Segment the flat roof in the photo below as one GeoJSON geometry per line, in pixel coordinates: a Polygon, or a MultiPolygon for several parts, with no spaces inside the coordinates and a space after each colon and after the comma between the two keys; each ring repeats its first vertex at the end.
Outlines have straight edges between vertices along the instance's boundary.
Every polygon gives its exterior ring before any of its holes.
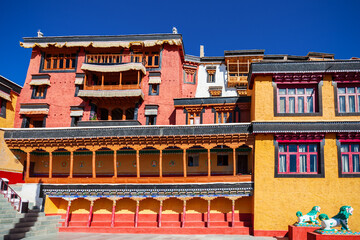
{"type": "Polygon", "coordinates": [[[95,41],[134,41],[155,40],[178,39],[182,39],[182,34],[177,34],[168,33],[164,34],[147,34],[125,35],[94,35],[72,36],[57,36],[35,37],[24,37],[23,39],[25,43],[37,43],[58,42],[67,42],[72,41],[70,42],[95,41]]]}

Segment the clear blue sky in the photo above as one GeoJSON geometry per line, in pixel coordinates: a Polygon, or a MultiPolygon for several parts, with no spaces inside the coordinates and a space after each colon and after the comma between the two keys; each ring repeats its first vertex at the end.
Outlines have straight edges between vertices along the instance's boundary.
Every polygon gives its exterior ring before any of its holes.
{"type": "Polygon", "coordinates": [[[133,1],[119,1],[95,0],[25,1],[0,0],[0,46],[1,50],[0,59],[0,74],[23,86],[30,58],[31,50],[19,47],[19,43],[23,37],[35,37],[37,30],[41,29],[45,36],[88,35],[113,35],[163,33],[171,33],[172,27],[176,26],[183,37],[186,54],[199,55],[199,44],[205,45],[205,56],[223,56],[223,50],[254,49],[265,49],[265,54],[280,54],[305,55],[310,51],[333,53],[337,59],[348,59],[352,57],[360,57],[360,0],[325,1],[307,0],[269,1],[242,1],[238,0],[230,1],[198,1],[194,0],[170,1],[141,0],[133,1]]]}

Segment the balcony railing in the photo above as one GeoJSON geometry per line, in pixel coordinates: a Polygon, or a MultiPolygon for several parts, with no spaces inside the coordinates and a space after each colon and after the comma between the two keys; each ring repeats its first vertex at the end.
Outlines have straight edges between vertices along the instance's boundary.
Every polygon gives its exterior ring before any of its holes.
{"type": "Polygon", "coordinates": [[[137,84],[132,84],[130,85],[98,85],[84,86],[84,90],[121,90],[136,89],[140,89],[140,86],[137,84]]]}
{"type": "Polygon", "coordinates": [[[249,77],[242,75],[244,76],[230,76],[229,74],[228,79],[228,87],[233,87],[240,86],[247,87],[248,82],[247,79],[249,77]]]}
{"type": "Polygon", "coordinates": [[[136,62],[140,63],[143,62],[144,56],[141,54],[87,54],[86,57],[86,63],[106,64],[116,64],[125,63],[136,62]]]}

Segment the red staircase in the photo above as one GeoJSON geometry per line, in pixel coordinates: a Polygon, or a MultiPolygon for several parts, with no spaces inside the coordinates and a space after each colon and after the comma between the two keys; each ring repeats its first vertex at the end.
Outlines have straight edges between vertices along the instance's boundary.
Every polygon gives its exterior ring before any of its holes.
{"type": "MultiPolygon", "coordinates": [[[[115,226],[111,228],[111,214],[94,214],[92,219],[91,226],[87,228],[89,214],[70,214],[69,227],[65,227],[64,222],[58,231],[63,232],[86,232],[109,233],[136,233],[159,234],[228,234],[249,235],[252,227],[251,214],[236,214],[235,225],[232,227],[231,218],[231,214],[212,213],[210,217],[210,225],[208,226],[206,213],[202,214],[192,214],[190,213],[186,215],[185,227],[181,227],[181,214],[162,214],[162,218],[161,227],[159,227],[158,218],[158,214],[139,214],[138,227],[134,228],[134,214],[115,214],[115,226]]],[[[61,218],[65,219],[65,214],[63,214],[61,218]]]]}

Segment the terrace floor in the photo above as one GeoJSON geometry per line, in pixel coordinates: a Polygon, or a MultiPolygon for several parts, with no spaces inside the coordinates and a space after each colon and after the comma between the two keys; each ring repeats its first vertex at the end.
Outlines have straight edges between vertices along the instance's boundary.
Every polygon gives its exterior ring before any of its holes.
{"type": "Polygon", "coordinates": [[[135,240],[144,240],[142,239],[151,240],[190,240],[188,239],[195,240],[228,240],[274,240],[277,238],[267,237],[259,237],[239,235],[174,235],[176,234],[169,235],[163,234],[165,235],[149,234],[118,234],[96,233],[66,233],[62,232],[56,235],[50,235],[42,237],[38,237],[35,239],[40,240],[50,239],[55,240],[66,240],[70,239],[85,240],[130,240],[128,239],[135,240]]]}

